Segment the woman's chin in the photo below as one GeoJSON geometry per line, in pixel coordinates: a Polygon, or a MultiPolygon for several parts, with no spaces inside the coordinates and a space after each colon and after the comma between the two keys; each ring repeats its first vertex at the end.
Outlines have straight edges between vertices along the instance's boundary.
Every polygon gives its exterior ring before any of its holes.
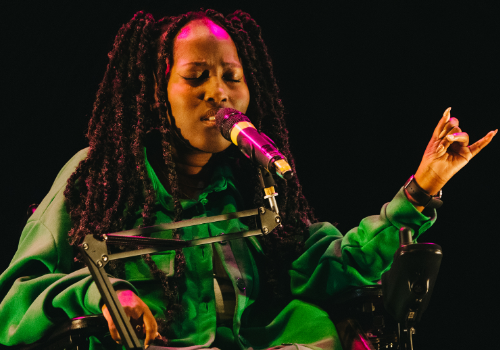
{"type": "Polygon", "coordinates": [[[176,145],[175,148],[183,153],[196,153],[200,152],[205,153],[213,153],[211,154],[219,153],[227,149],[232,143],[221,137],[214,138],[198,139],[193,142],[189,142],[189,147],[176,145]]]}
{"type": "Polygon", "coordinates": [[[195,145],[195,149],[196,148],[203,152],[208,153],[213,153],[211,154],[219,153],[227,149],[231,144],[230,142],[224,139],[221,141],[219,140],[215,142],[209,142],[201,144],[197,147],[195,145]]]}

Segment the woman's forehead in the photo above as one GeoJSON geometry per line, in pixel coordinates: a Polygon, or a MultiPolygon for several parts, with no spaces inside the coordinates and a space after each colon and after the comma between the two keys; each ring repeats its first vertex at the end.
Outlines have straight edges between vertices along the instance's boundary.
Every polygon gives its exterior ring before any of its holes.
{"type": "Polygon", "coordinates": [[[218,40],[230,40],[229,34],[221,27],[208,19],[197,19],[190,22],[183,27],[176,36],[176,40],[191,40],[196,39],[203,36],[212,36],[218,40]]]}
{"type": "Polygon", "coordinates": [[[230,63],[239,64],[239,57],[234,43],[229,35],[224,29],[208,19],[198,19],[190,22],[180,30],[174,41],[173,50],[172,65],[175,61],[177,65],[192,61],[202,61],[206,62],[211,61],[213,62],[222,60],[226,63],[230,63]]]}

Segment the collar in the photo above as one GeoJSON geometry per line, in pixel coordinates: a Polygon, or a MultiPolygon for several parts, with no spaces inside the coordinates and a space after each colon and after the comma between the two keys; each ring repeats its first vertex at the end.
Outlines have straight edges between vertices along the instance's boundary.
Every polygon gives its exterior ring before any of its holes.
{"type": "MultiPolygon", "coordinates": [[[[215,167],[209,184],[198,197],[198,199],[181,199],[180,201],[183,209],[187,209],[199,203],[205,205],[208,201],[207,196],[213,192],[219,192],[227,189],[228,186],[234,188],[234,180],[232,172],[229,165],[225,164],[223,165],[219,165],[215,167]]],[[[164,186],[162,185],[147,158],[146,149],[144,149],[146,171],[152,183],[152,185],[156,193],[157,201],[169,211],[174,211],[174,204],[172,195],[168,193],[164,186]]]]}

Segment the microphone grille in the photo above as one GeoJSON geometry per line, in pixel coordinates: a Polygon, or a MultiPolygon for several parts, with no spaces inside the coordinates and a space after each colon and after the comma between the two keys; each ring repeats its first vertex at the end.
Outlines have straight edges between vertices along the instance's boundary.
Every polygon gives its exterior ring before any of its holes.
{"type": "Polygon", "coordinates": [[[226,140],[231,141],[231,136],[230,138],[231,131],[234,125],[242,121],[250,122],[249,118],[239,111],[235,109],[231,108],[221,108],[217,113],[215,117],[215,121],[216,125],[219,129],[222,135],[226,140]]]}

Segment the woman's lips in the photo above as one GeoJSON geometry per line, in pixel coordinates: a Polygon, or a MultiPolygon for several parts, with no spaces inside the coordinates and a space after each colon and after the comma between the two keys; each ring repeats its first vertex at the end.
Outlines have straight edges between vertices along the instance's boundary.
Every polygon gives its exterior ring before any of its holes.
{"type": "Polygon", "coordinates": [[[219,108],[215,108],[210,110],[201,118],[201,121],[211,126],[215,125],[215,117],[217,113],[219,110],[219,108]]]}
{"type": "Polygon", "coordinates": [[[215,121],[215,117],[217,113],[219,110],[219,108],[215,108],[210,110],[201,118],[201,119],[205,121],[215,121]]]}

